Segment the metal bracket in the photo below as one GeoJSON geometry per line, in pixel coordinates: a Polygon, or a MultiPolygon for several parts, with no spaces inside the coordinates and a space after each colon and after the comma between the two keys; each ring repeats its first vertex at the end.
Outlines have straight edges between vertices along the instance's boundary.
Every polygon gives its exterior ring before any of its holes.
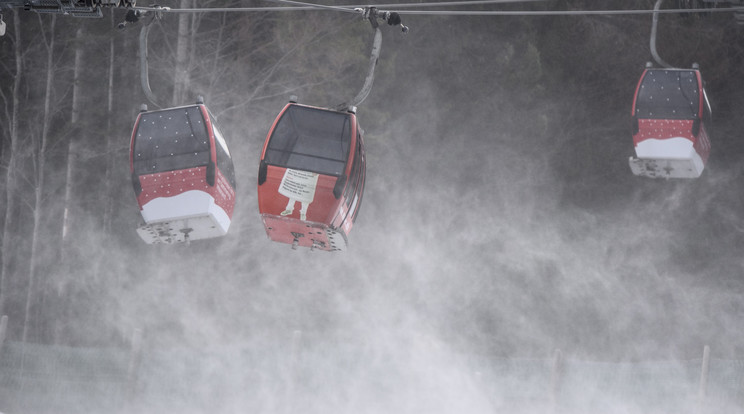
{"type": "Polygon", "coordinates": [[[377,19],[381,19],[391,26],[400,26],[403,33],[407,33],[410,29],[408,27],[402,24],[402,20],[399,13],[396,12],[384,11],[379,10],[375,7],[367,7],[363,9],[355,9],[362,11],[363,17],[364,18],[370,21],[373,29],[377,29],[379,26],[377,19]]]}
{"type": "Polygon", "coordinates": [[[368,7],[364,9],[364,18],[365,18],[370,21],[371,24],[373,29],[378,29],[379,25],[377,21],[377,9],[374,7],[368,7]]]}
{"type": "Polygon", "coordinates": [[[304,235],[303,233],[295,232],[291,232],[291,233],[294,238],[292,244],[292,250],[296,250],[299,245],[299,238],[304,237],[304,235]]]}

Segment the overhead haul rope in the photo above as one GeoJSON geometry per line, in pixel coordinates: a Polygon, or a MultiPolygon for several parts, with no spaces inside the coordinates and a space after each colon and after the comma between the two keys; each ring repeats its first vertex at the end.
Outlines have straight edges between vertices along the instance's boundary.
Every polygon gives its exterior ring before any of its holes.
{"type": "Polygon", "coordinates": [[[268,11],[296,11],[319,10],[328,10],[359,14],[359,10],[345,6],[331,6],[288,0],[268,0],[283,3],[292,4],[296,6],[266,7],[229,8],[191,8],[175,9],[168,7],[163,8],[157,7],[135,7],[135,9],[146,11],[155,10],[178,13],[211,12],[245,12],[268,11]]]}
{"type": "MultiPolygon", "coordinates": [[[[528,2],[543,2],[547,0],[466,0],[464,1],[447,1],[437,2],[415,3],[402,3],[398,4],[394,3],[388,4],[375,4],[374,7],[382,7],[389,8],[393,7],[397,8],[420,7],[432,7],[455,6],[480,5],[495,4],[525,3],[528,2]]],[[[347,7],[352,7],[356,8],[365,6],[344,6],[347,7]]]]}
{"type": "MultiPolygon", "coordinates": [[[[647,10],[630,9],[626,10],[399,10],[400,8],[417,7],[432,7],[448,5],[483,4],[503,3],[536,2],[545,0],[485,0],[477,1],[456,2],[388,4],[382,6],[394,8],[391,12],[395,12],[401,15],[439,15],[462,16],[571,16],[594,15],[627,15],[650,14],[675,14],[729,12],[744,12],[744,7],[714,8],[647,10]]],[[[145,11],[155,11],[173,13],[233,12],[299,11],[318,10],[329,10],[350,13],[359,13],[360,6],[329,6],[300,2],[291,2],[302,6],[260,7],[234,8],[193,8],[181,9],[165,7],[134,7],[135,10],[145,11]]],[[[288,0],[278,0],[284,2],[288,0]]]]}
{"type": "Polygon", "coordinates": [[[333,6],[311,3],[303,2],[295,0],[266,0],[272,2],[290,4],[302,7],[312,7],[318,9],[322,9],[340,11],[347,12],[351,11],[352,12],[358,12],[353,9],[349,10],[348,6],[344,7],[340,6],[333,6]]]}
{"type": "Polygon", "coordinates": [[[657,14],[669,14],[725,12],[731,12],[744,11],[744,7],[730,7],[732,8],[709,9],[680,9],[650,10],[537,10],[533,11],[527,10],[516,11],[510,10],[493,10],[489,11],[473,10],[395,10],[398,14],[404,15],[439,15],[462,16],[570,16],[593,15],[620,15],[657,14]]]}
{"type": "Polygon", "coordinates": [[[658,54],[656,47],[656,43],[658,20],[658,12],[663,1],[664,0],[657,0],[655,4],[654,9],[655,13],[653,14],[652,27],[650,39],[650,50],[653,57],[657,63],[663,67],[667,68],[671,68],[672,66],[665,62],[658,54]]]}
{"type": "MultiPolygon", "coordinates": [[[[115,7],[125,8],[130,11],[147,12],[152,11],[178,13],[231,12],[301,11],[314,10],[330,10],[351,13],[357,13],[360,7],[380,7],[391,8],[400,14],[471,16],[535,16],[580,15],[645,14],[672,13],[678,14],[724,12],[744,13],[744,7],[679,9],[661,10],[547,10],[535,11],[525,10],[521,11],[509,10],[505,11],[497,10],[414,10],[402,11],[398,9],[411,8],[477,5],[538,2],[547,0],[478,0],[448,1],[415,3],[383,4],[359,6],[353,5],[328,5],[292,0],[265,0],[288,5],[281,7],[253,7],[211,8],[175,8],[156,6],[135,6],[135,1],[127,1],[115,7]]],[[[105,4],[97,4],[100,12],[100,6],[114,6],[114,2],[105,4]]],[[[29,9],[34,10],[36,6],[30,5],[29,9]]]]}
{"type": "Polygon", "coordinates": [[[467,6],[472,5],[503,4],[534,2],[542,2],[547,0],[476,0],[454,1],[432,2],[423,3],[377,4],[373,6],[365,5],[353,5],[333,6],[289,0],[265,0],[281,3],[292,4],[295,6],[252,7],[212,8],[180,8],[176,9],[168,7],[157,7],[151,6],[135,7],[135,9],[146,11],[155,10],[178,13],[205,12],[250,12],[273,11],[297,11],[320,10],[331,10],[352,13],[358,13],[360,9],[369,7],[384,8],[394,7],[398,8],[421,7],[467,6]]]}

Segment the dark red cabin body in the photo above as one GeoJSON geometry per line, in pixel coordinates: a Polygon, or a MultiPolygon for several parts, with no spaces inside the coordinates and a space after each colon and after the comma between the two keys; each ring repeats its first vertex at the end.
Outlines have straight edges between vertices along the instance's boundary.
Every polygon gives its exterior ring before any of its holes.
{"type": "Polygon", "coordinates": [[[142,111],[137,118],[131,138],[130,153],[130,170],[135,193],[145,224],[136,230],[146,243],[174,243],[223,236],[228,232],[234,210],[236,185],[232,160],[224,138],[205,105],[200,103],[195,105],[152,111],[142,111]]]}
{"type": "Polygon", "coordinates": [[[365,182],[366,164],[362,133],[353,111],[342,112],[289,102],[277,117],[267,136],[261,156],[258,175],[258,199],[259,209],[268,237],[274,241],[329,251],[346,250],[347,236],[359,211],[365,182]]]}
{"type": "Polygon", "coordinates": [[[646,68],[637,85],[632,109],[633,141],[637,158],[631,157],[629,161],[632,172],[636,175],[658,178],[696,178],[700,176],[707,162],[711,147],[708,132],[711,121],[711,113],[700,72],[696,66],[691,69],[646,68]]]}

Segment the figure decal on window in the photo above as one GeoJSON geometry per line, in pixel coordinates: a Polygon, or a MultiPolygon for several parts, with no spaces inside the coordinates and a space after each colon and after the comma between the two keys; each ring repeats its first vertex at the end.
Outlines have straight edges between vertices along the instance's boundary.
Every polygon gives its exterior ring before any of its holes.
{"type": "Polygon", "coordinates": [[[289,198],[286,208],[281,212],[281,216],[287,216],[292,214],[297,201],[301,201],[300,219],[304,221],[306,220],[307,211],[314,198],[319,174],[317,173],[295,170],[287,168],[283,177],[279,189],[279,193],[289,198]]]}

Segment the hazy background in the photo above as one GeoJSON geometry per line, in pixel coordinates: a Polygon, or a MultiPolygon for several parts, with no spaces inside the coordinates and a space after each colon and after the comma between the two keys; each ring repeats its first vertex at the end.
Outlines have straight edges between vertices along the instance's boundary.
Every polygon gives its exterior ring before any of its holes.
{"type": "MultiPolygon", "coordinates": [[[[188,378],[190,370],[215,373],[188,397],[205,405],[180,408],[197,412],[215,404],[223,412],[492,412],[501,403],[477,381],[490,370],[481,358],[549,358],[557,348],[569,359],[606,362],[683,361],[700,358],[706,344],[716,358],[738,359],[744,354],[742,171],[742,30],[730,12],[696,16],[661,15],[657,47],[663,59],[682,68],[699,62],[713,110],[712,153],[702,177],[688,181],[653,180],[633,176],[626,162],[633,152],[629,115],[634,89],[649,56],[650,15],[457,17],[402,15],[410,33],[385,26],[374,88],[358,111],[367,149],[367,184],[360,213],[344,253],[312,252],[268,241],[258,213],[255,184],[261,147],[272,121],[292,93],[308,104],[331,107],[356,95],[365,77],[373,31],[359,16],[337,12],[211,13],[185,19],[186,63],[176,63],[179,14],[166,14],[149,32],[150,85],[164,106],[189,104],[201,93],[219,122],[233,155],[239,196],[228,236],[186,245],[146,246],[134,232],[141,220],[129,178],[128,149],[132,125],[145,98],[139,84],[138,25],[116,30],[125,13],[106,11],[103,19],[55,18],[21,11],[19,45],[11,12],[3,13],[9,32],[0,40],[2,116],[3,261],[2,312],[9,316],[8,340],[81,347],[127,346],[136,328],[144,331],[143,355],[169,354],[177,367],[163,383],[188,378]],[[83,96],[79,122],[71,125],[73,90],[83,96]],[[16,48],[21,48],[22,76],[14,95],[16,48]],[[11,132],[12,96],[18,97],[18,130],[11,132]],[[42,152],[40,123],[49,112],[47,142],[42,152]],[[54,82],[45,86],[50,61],[54,82]],[[66,206],[70,228],[62,234],[66,206]],[[234,371],[247,383],[228,380],[234,371]],[[81,76],[75,89],[74,67],[81,76]]],[[[654,1],[551,1],[513,5],[511,9],[652,9],[654,1]]],[[[245,5],[249,2],[198,2],[200,6],[245,5]]]]}

